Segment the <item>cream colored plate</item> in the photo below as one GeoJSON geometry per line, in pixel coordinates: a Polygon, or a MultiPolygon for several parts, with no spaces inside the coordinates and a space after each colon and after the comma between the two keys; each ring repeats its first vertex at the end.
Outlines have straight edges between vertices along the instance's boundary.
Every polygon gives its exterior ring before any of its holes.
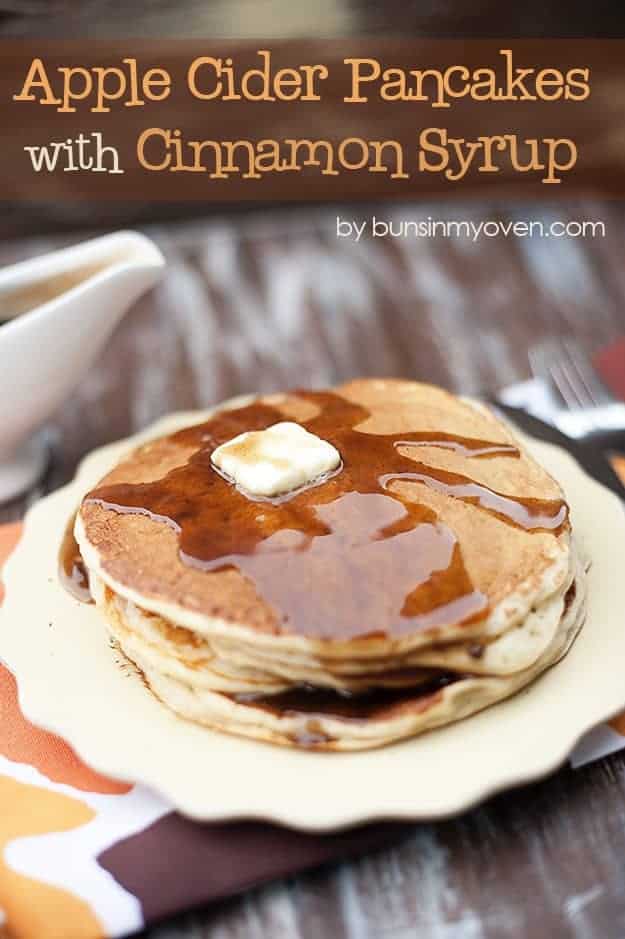
{"type": "Polygon", "coordinates": [[[625,707],[625,520],[619,499],[584,474],[566,453],[555,447],[524,438],[535,455],[563,484],[572,507],[573,523],[592,561],[587,624],[567,657],[526,690],[465,721],[380,750],[349,754],[302,752],[217,734],[176,717],[150,694],[128,665],[121,666],[109,643],[99,612],[72,599],[57,583],[57,548],[66,522],[84,493],[136,442],[198,420],[198,413],[167,417],[145,434],[96,451],[85,460],[74,482],[38,503],[28,514],[23,538],[5,570],[7,593],[0,615],[0,654],[17,676],[21,706],[30,720],[65,737],[89,765],[112,776],[149,784],[170,799],[181,812],[200,819],[218,821],[242,817],[268,820],[308,830],[324,830],[380,818],[429,819],[459,813],[495,791],[543,776],[562,763],[583,733],[625,707]]]}

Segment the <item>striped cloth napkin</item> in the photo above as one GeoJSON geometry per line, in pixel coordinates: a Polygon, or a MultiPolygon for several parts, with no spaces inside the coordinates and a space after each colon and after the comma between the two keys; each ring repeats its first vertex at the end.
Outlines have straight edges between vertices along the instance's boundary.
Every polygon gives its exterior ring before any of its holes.
{"type": "MultiPolygon", "coordinates": [[[[83,764],[65,741],[30,724],[20,711],[14,678],[0,662],[0,901],[0,934],[20,939],[90,939],[125,936],[170,914],[203,905],[261,883],[327,862],[373,849],[395,841],[410,828],[406,825],[378,824],[329,835],[308,835],[262,823],[198,824],[182,818],[159,795],[142,786],[133,786],[99,775],[83,764]]],[[[588,733],[570,758],[575,767],[625,746],[625,715],[588,733]]],[[[527,408],[547,420],[544,389],[535,381],[507,390],[502,397],[509,403],[527,408]]],[[[20,539],[20,524],[0,526],[0,566],[20,539]]]]}

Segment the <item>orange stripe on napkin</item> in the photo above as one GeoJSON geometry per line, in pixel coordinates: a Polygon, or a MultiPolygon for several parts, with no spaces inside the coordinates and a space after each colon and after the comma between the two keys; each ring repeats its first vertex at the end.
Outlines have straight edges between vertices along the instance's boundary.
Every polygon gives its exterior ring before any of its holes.
{"type": "MultiPolygon", "coordinates": [[[[21,522],[17,522],[10,524],[0,525],[0,568],[19,540],[23,526],[21,522]]],[[[0,580],[0,604],[4,595],[4,589],[0,580]]]]}
{"type": "Polygon", "coordinates": [[[85,804],[66,795],[0,776],[0,802],[5,808],[0,818],[0,904],[5,914],[10,935],[24,939],[97,939],[104,936],[103,927],[87,902],[69,891],[27,876],[13,869],[6,859],[4,848],[12,840],[55,832],[66,832],[85,825],[95,817],[95,812],[85,804]]]}
{"type": "MultiPolygon", "coordinates": [[[[70,746],[62,739],[37,727],[25,718],[19,707],[15,679],[5,667],[0,664],[0,753],[13,762],[25,763],[34,767],[51,780],[68,784],[80,790],[108,794],[122,794],[128,792],[132,787],[94,772],[81,761],[70,746]]],[[[19,540],[22,528],[21,522],[9,525],[0,525],[0,567],[19,540]]]]}

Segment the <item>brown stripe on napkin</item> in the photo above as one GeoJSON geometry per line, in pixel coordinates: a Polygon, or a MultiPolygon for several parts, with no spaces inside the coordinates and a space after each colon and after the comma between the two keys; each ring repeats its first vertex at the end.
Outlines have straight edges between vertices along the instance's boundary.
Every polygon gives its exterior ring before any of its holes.
{"type": "Polygon", "coordinates": [[[207,904],[277,878],[289,876],[322,864],[384,847],[396,841],[411,830],[411,826],[397,823],[380,823],[329,834],[306,834],[268,824],[252,822],[236,822],[220,824],[204,824],[191,821],[171,812],[141,832],[116,843],[98,856],[97,860],[121,885],[139,899],[146,922],[152,922],[175,912],[207,904]]]}

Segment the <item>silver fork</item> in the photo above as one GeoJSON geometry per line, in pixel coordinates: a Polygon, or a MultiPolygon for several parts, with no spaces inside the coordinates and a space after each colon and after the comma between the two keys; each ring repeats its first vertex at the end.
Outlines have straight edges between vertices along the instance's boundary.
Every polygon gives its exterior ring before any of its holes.
{"type": "Polygon", "coordinates": [[[578,439],[594,434],[606,434],[625,431],[625,403],[618,401],[604,385],[583,349],[572,339],[554,339],[540,343],[529,350],[530,365],[534,376],[543,380],[553,391],[554,412],[552,422],[567,436],[578,439]]]}

